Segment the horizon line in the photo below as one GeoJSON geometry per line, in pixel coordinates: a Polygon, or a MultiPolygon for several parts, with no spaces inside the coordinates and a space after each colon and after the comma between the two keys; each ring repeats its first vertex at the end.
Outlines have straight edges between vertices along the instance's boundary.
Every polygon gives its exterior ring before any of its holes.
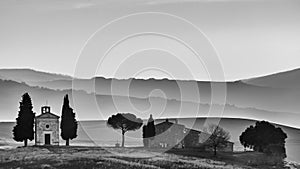
{"type": "Polygon", "coordinates": [[[63,73],[47,71],[46,70],[36,69],[29,67],[21,67],[23,68],[17,67],[1,67],[0,70],[30,70],[38,73],[42,73],[58,75],[65,76],[71,78],[73,79],[71,80],[90,80],[96,78],[112,79],[117,80],[130,80],[134,79],[139,80],[159,80],[178,81],[188,81],[207,82],[215,82],[219,83],[224,82],[236,82],[250,80],[279,74],[284,73],[300,70],[300,67],[296,67],[288,69],[277,71],[273,73],[267,73],[260,75],[249,77],[244,77],[246,78],[228,80],[224,79],[224,81],[212,81],[208,80],[190,79],[170,79],[166,77],[162,78],[152,77],[145,78],[139,77],[121,78],[111,77],[106,77],[102,75],[97,75],[90,77],[86,78],[78,77],[74,77],[74,76],[67,73],[63,73]]]}
{"type": "MultiPolygon", "coordinates": [[[[154,119],[154,121],[157,120],[163,120],[170,119],[168,120],[179,119],[197,119],[201,118],[216,119],[221,119],[219,120],[226,119],[242,120],[255,121],[266,121],[271,123],[275,125],[279,125],[281,126],[290,128],[300,130],[300,127],[293,126],[287,125],[289,124],[284,124],[271,121],[267,120],[259,119],[249,118],[231,117],[219,117],[213,116],[209,117],[205,116],[202,116],[198,117],[171,117],[169,118],[165,117],[154,119]]],[[[78,120],[78,122],[91,122],[104,121],[108,121],[104,119],[91,120],[93,119],[85,119],[83,120],[78,120]]],[[[0,121],[0,123],[15,123],[15,121],[0,121]]],[[[142,119],[143,121],[147,121],[149,119],[142,119]]]]}

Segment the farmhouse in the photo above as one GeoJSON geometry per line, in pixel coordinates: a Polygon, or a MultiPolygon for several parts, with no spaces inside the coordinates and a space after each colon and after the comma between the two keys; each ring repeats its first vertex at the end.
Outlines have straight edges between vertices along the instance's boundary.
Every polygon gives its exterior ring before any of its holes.
{"type": "Polygon", "coordinates": [[[166,121],[155,125],[155,131],[156,135],[154,139],[149,139],[149,146],[152,147],[156,147],[167,148],[172,147],[183,148],[184,146],[182,139],[183,140],[185,136],[185,126],[180,124],[175,124],[166,119],[166,121]]]}
{"type": "MultiPolygon", "coordinates": [[[[210,137],[210,135],[204,132],[203,132],[196,130],[187,128],[183,125],[178,123],[176,119],[174,124],[167,119],[163,122],[155,125],[156,136],[152,139],[149,139],[149,146],[151,147],[166,148],[173,148],[171,147],[180,148],[202,148],[207,150],[211,150],[208,147],[204,146],[205,141],[210,137]]],[[[234,143],[230,142],[227,142],[227,144],[224,148],[217,150],[220,151],[232,152],[234,143]]]]}
{"type": "Polygon", "coordinates": [[[56,114],[51,113],[50,108],[49,106],[44,106],[42,107],[41,108],[41,113],[40,115],[35,117],[35,145],[59,145],[59,116],[55,115],[56,114]]]}

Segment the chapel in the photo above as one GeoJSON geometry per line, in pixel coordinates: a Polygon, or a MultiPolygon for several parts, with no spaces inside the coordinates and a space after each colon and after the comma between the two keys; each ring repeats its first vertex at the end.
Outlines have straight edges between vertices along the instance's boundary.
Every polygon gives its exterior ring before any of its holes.
{"type": "Polygon", "coordinates": [[[35,117],[35,145],[59,145],[59,116],[56,115],[51,112],[50,106],[45,106],[41,107],[41,114],[35,117]]]}

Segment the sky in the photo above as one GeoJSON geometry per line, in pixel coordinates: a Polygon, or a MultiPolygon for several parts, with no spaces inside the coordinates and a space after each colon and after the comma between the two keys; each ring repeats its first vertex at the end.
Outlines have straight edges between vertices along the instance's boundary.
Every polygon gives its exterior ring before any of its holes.
{"type": "Polygon", "coordinates": [[[260,76],[293,69],[300,67],[300,1],[296,0],[151,0],[63,0],[23,0],[0,0],[0,68],[29,68],[56,73],[61,73],[83,78],[89,78],[95,75],[108,77],[125,78],[131,77],[148,78],[152,77],[161,78],[208,80],[223,80],[230,81],[260,76]]]}

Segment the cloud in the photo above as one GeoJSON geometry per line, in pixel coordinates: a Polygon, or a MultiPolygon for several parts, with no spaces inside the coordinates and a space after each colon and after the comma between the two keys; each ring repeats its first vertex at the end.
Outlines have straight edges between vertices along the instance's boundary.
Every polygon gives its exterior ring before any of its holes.
{"type": "Polygon", "coordinates": [[[73,8],[78,9],[86,8],[94,6],[96,4],[90,3],[76,3],[78,4],[74,4],[73,7],[73,8]]]}
{"type": "MultiPolygon", "coordinates": [[[[37,10],[43,11],[47,10],[46,11],[67,10],[72,10],[88,8],[93,6],[96,5],[96,4],[89,1],[68,1],[58,1],[56,0],[44,2],[43,3],[38,1],[32,0],[31,3],[27,3],[25,6],[28,7],[30,7],[37,10]]],[[[24,5],[22,6],[24,7],[24,5]]]]}
{"type": "Polygon", "coordinates": [[[207,3],[212,2],[226,2],[239,1],[237,2],[244,1],[259,1],[257,0],[147,0],[146,4],[151,5],[169,4],[179,3],[194,2],[203,2],[207,3]]]}

